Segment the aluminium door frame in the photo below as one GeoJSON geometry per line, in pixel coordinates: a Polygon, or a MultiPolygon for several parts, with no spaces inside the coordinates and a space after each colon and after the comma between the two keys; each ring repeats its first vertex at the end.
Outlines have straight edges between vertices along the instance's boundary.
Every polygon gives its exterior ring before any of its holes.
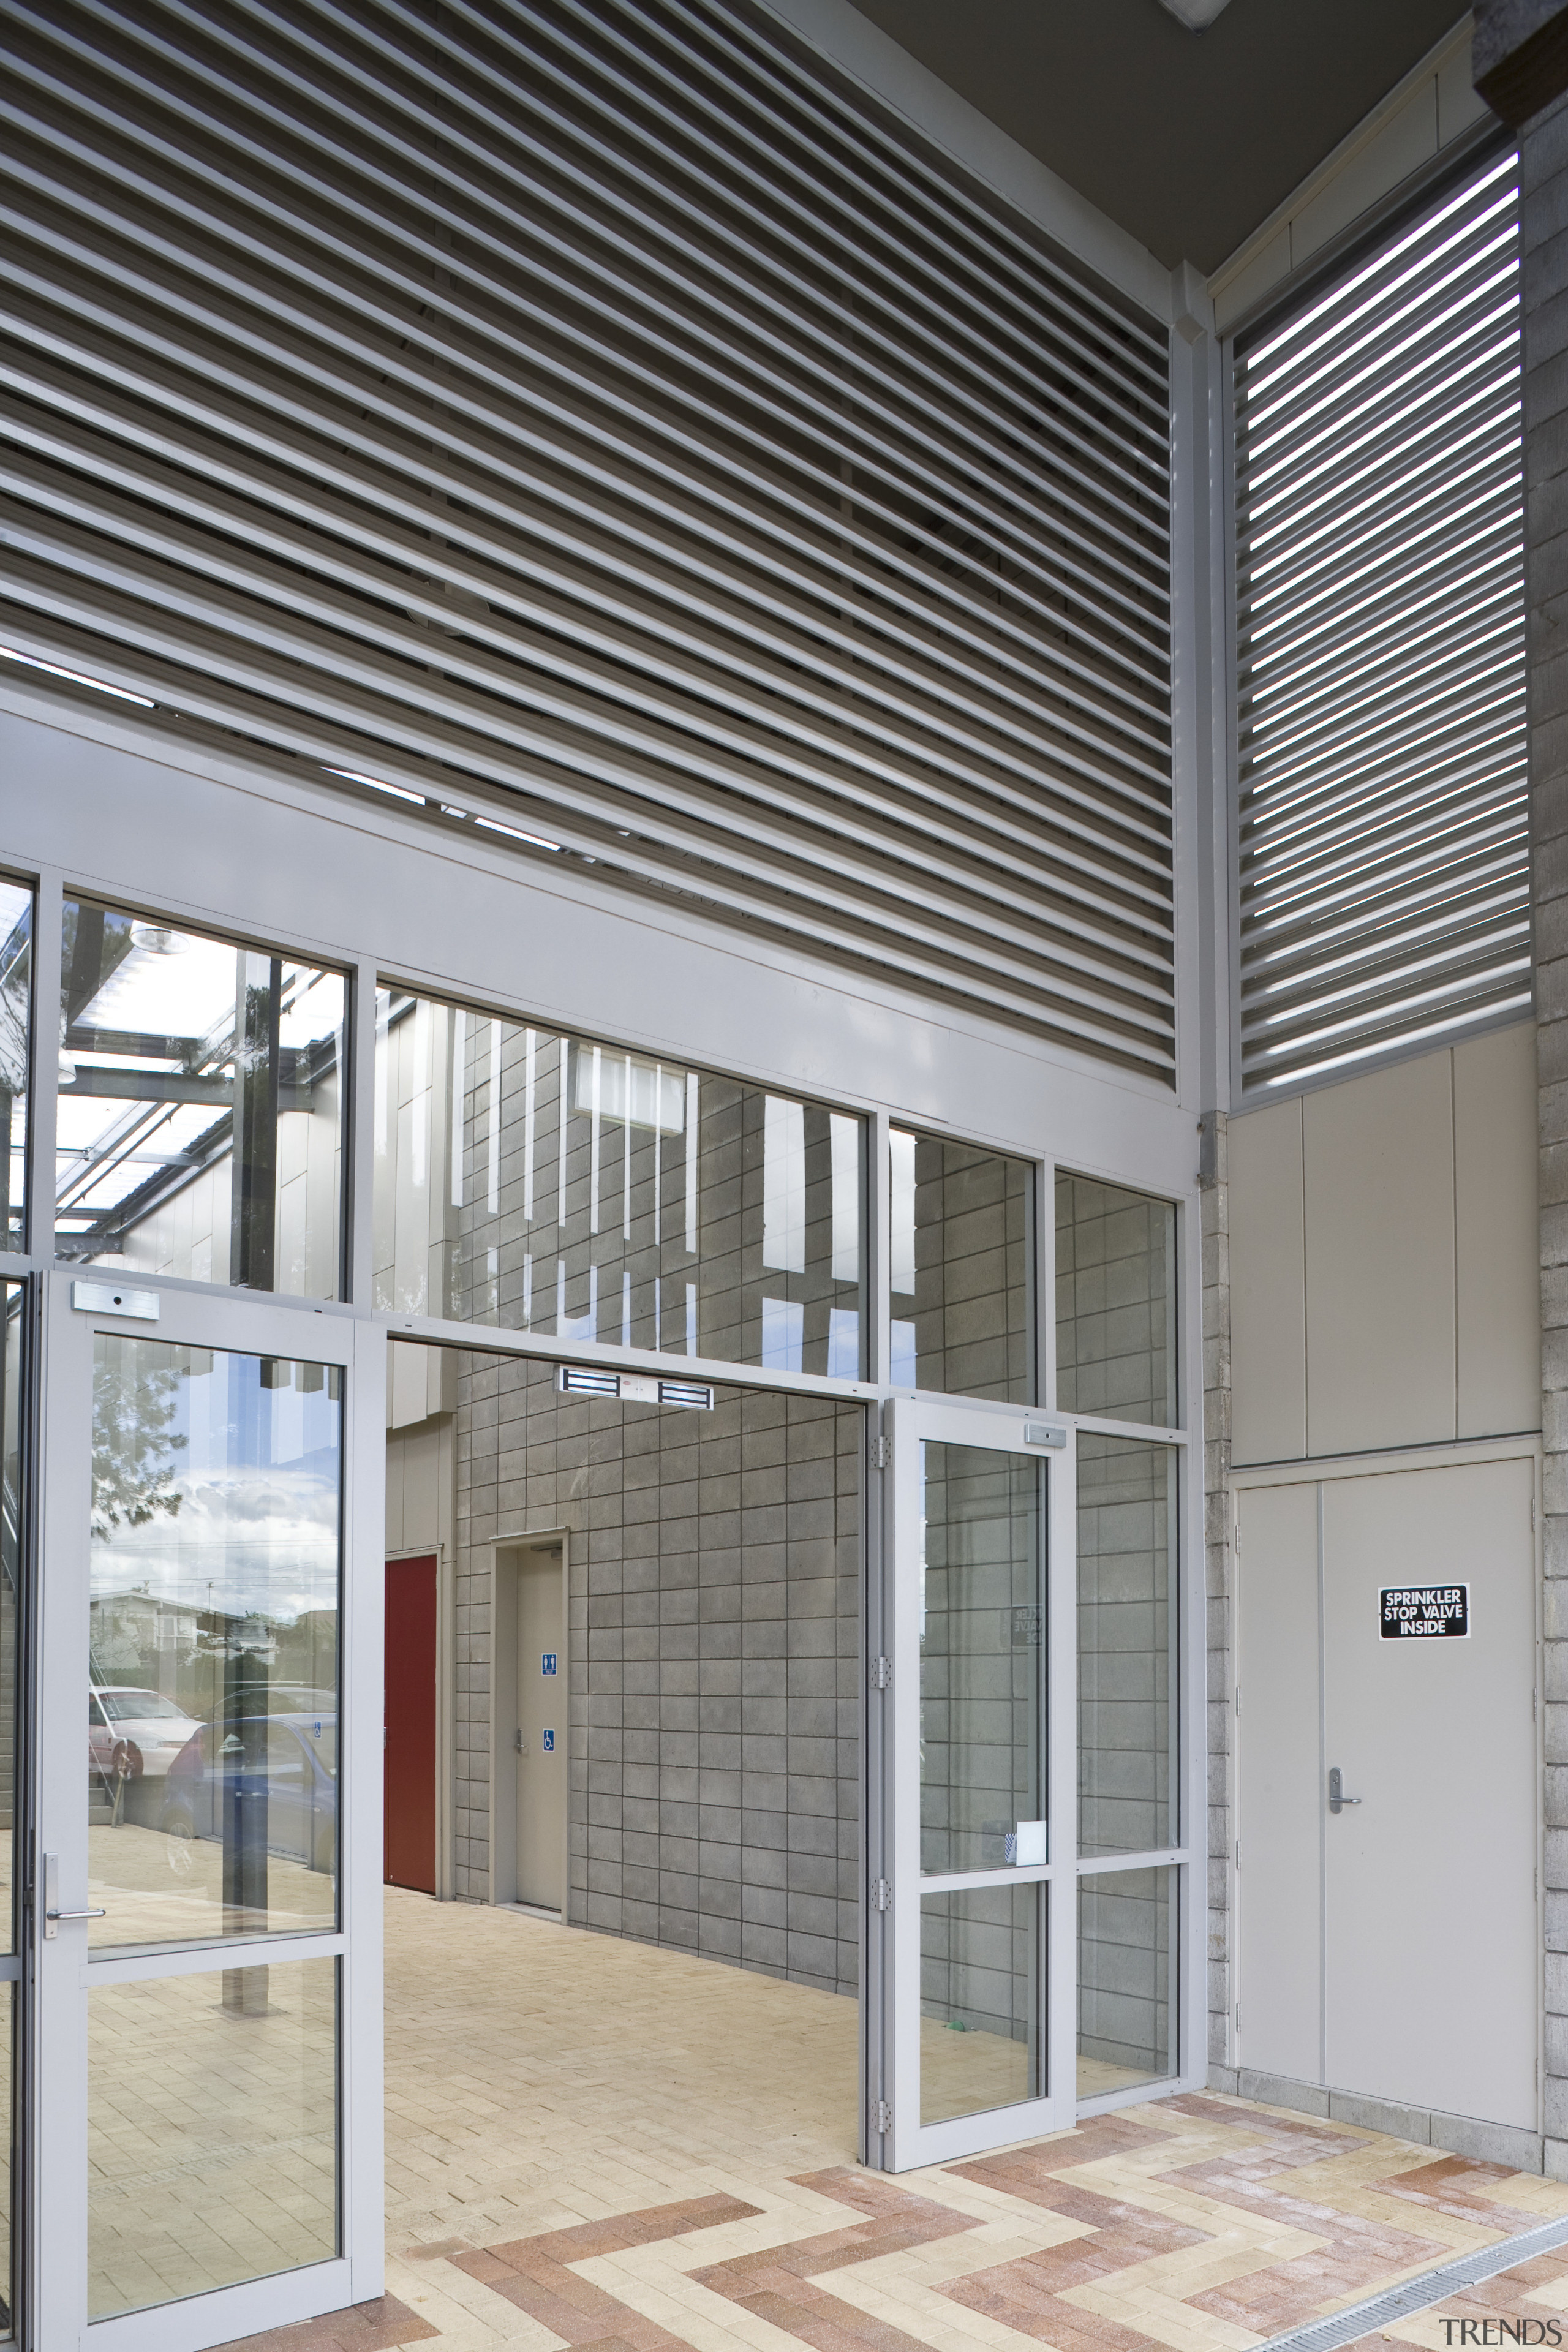
{"type": "Polygon", "coordinates": [[[138,1949],[89,1961],[85,1922],[61,1917],[56,1937],[45,1938],[42,1902],[35,1903],[28,1931],[36,1994],[31,2060],[49,2096],[37,2105],[32,2260],[34,2341],[57,2347],[87,2341],[88,1996],[90,1987],[220,1971],[242,1952],[270,1962],[325,1956],[338,1958],[339,2253],[337,2258],[91,2322],[91,2342],[104,2352],[190,2352],[365,2301],[382,2292],[384,2275],[380,1758],[385,1334],[374,1327],[303,1302],[226,1291],[164,1290],[153,1277],[134,1276],[136,1290],[158,1294],[158,1318],[132,1319],[72,1305],[77,1269],[65,1265],[44,1275],[46,1408],[40,1495],[38,1797],[31,1863],[33,1883],[42,1888],[44,1853],[58,1855],[60,1911],[84,1910],[89,1898],[80,1698],[89,1675],[89,1576],[93,1338],[97,1332],[341,1366],[345,1375],[341,1625],[339,1928],[332,1932],[138,1949]]]}
{"type": "Polygon", "coordinates": [[[899,2172],[1065,2129],[1076,2122],[1077,1927],[1076,1486],[1072,1430],[1059,1448],[1026,1444],[1024,1432],[1032,1409],[900,1395],[888,1408],[892,1449],[888,1479],[885,1622],[890,1632],[886,1849],[890,1893],[885,1995],[891,2112],[885,2137],[886,2168],[899,2172]],[[921,1865],[919,1565],[922,1519],[921,1440],[970,1446],[1038,1461],[1044,1469],[1046,1494],[1040,1528],[1047,1629],[1045,1736],[1041,1759],[1048,1841],[1046,1864],[922,1877],[921,1865]],[[1032,1884],[1049,1887],[1042,1953],[1046,1979],[1039,2017],[1047,2089],[1038,2098],[928,2126],[920,2123],[921,1916],[921,1895],[1032,1884]]]}

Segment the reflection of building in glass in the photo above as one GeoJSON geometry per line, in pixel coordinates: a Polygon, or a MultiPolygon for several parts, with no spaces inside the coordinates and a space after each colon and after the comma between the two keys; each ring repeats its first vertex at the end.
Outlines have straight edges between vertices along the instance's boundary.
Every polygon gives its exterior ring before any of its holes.
{"type": "Polygon", "coordinates": [[[342,1172],[340,1084],[345,995],[342,976],[70,898],[64,908],[56,1225],[59,1254],[81,1261],[298,1296],[339,1297],[342,1172]]]}
{"type": "Polygon", "coordinates": [[[386,992],[377,1004],[375,1294],[378,1306],[556,1336],[854,1379],[861,1371],[863,1121],[825,1107],[598,1044],[386,992]]]}

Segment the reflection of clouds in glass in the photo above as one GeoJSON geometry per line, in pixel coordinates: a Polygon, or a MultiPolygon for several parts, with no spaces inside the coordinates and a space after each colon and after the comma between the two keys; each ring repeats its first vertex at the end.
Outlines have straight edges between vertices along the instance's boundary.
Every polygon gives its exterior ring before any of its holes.
{"type": "Polygon", "coordinates": [[[118,1526],[107,1538],[95,1537],[92,1548],[92,1588],[100,1598],[143,1588],[153,1599],[205,1605],[207,1583],[214,1585],[213,1601],[228,1612],[251,1611],[292,1617],[306,1610],[336,1604],[339,1548],[338,1491],[335,1459],[329,1469],[185,1473],[171,1482],[182,1499],[177,1516],[159,1517],[139,1527],[118,1526]]]}

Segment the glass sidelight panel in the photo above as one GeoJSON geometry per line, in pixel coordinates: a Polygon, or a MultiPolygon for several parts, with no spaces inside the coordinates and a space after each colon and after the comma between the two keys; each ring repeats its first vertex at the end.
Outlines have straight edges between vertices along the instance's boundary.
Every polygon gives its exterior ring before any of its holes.
{"type": "Polygon", "coordinates": [[[30,1091],[33,896],[30,887],[0,877],[0,1186],[4,1186],[3,1212],[0,1215],[0,1244],[18,1253],[26,1247],[26,1193],[27,1104],[30,1091]]]}
{"type": "Polygon", "coordinates": [[[19,1939],[14,1888],[18,1738],[17,1713],[24,1513],[23,1349],[25,1291],[21,1284],[0,1284],[0,1308],[5,1318],[0,1338],[0,1951],[16,1953],[19,1939]]]}
{"type": "Polygon", "coordinates": [[[1174,1425],[1178,1410],[1175,1296],[1175,1212],[1172,1203],[1058,1171],[1056,1188],[1058,1406],[1061,1411],[1147,1424],[1174,1425]]]}
{"type": "Polygon", "coordinates": [[[1044,1803],[1045,1655],[1043,1466],[1038,1460],[978,1447],[926,1442],[921,1446],[924,1515],[921,1578],[921,1868],[930,1875],[1047,1862],[1044,1803]]]}
{"type": "Polygon", "coordinates": [[[94,904],[68,898],[64,907],[55,1250],[65,1259],[294,1296],[335,1299],[342,1295],[342,1109],[346,984],[342,974],[94,904]]]}
{"type": "Polygon", "coordinates": [[[1038,1881],[921,1896],[921,1909],[920,2117],[922,2126],[1004,2107],[1046,2095],[1046,2073],[1042,2053],[1044,1921],[1049,1889],[1038,1881]]]}
{"type": "MultiPolygon", "coordinates": [[[[89,1929],[94,1945],[121,1947],[334,1927],[337,1915],[339,1612],[342,1443],[342,1377],[337,1368],[101,1333],[95,1338],[87,1759],[90,1902],[108,1913],[89,1929]]],[[[244,2013],[256,1970],[234,1970],[224,2000],[244,2013]]]]}
{"type": "Polygon", "coordinates": [[[338,2138],[338,1960],[324,1958],[94,1987],[89,1995],[89,2318],[104,2318],[334,2258],[339,2251],[338,2138]],[[257,1980],[237,2025],[226,1991],[236,1973],[257,1980]]]}
{"type": "Polygon", "coordinates": [[[854,1380],[863,1360],[863,1121],[826,1107],[596,1043],[391,991],[378,997],[375,1129],[374,1301],[378,1307],[591,1341],[854,1380]]]}
{"type": "Polygon", "coordinates": [[[1078,2095],[1085,2099],[1167,2077],[1176,2072],[1177,1870],[1166,1868],[1087,1874],[1079,1882],[1079,2029],[1078,2095]]]}
{"type": "Polygon", "coordinates": [[[1177,1460],[1175,1449],[1079,1431],[1078,1440],[1079,1808],[1080,1852],[1089,1856],[1170,1847],[1175,1838],[1176,1746],[1179,1729],[1176,1641],[1177,1460]]]}
{"type": "Polygon", "coordinates": [[[889,1137],[891,1340],[889,1379],[895,1386],[1026,1403],[1032,1401],[1033,1334],[1030,1228],[1035,1173],[1028,1163],[956,1140],[893,1129],[889,1137]]]}

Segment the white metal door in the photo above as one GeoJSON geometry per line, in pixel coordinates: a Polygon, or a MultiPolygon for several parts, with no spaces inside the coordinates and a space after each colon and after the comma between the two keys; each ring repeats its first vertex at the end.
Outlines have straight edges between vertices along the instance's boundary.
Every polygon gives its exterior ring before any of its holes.
{"type": "Polygon", "coordinates": [[[382,2268],[380,1684],[384,1339],[338,1313],[164,1286],[95,1268],[89,1278],[54,1274],[47,1306],[39,1691],[39,1805],[30,1934],[37,1970],[37,2341],[53,2347],[91,2340],[113,2352],[188,2352],[359,2301],[380,2291],[382,2268]]]}
{"type": "Polygon", "coordinates": [[[1071,1435],[1020,1412],[900,1399],[892,1405],[889,1591],[890,1747],[887,1790],[889,1878],[872,1895],[891,1908],[887,1992],[889,2108],[884,2143],[891,2170],[953,2158],[1069,2126],[1075,2119],[1075,1659],[1071,1435]]]}
{"type": "Polygon", "coordinates": [[[1523,1454],[1246,1487],[1238,1496],[1238,2054],[1245,2069],[1530,2131],[1538,2128],[1537,1727],[1533,1454],[1523,1454]],[[1401,1635],[1395,1594],[1465,1593],[1465,1631],[1401,1635]]]}
{"type": "Polygon", "coordinates": [[[1382,2098],[1535,2131],[1537,2123],[1537,1994],[1535,1632],[1532,1460],[1519,1458],[1324,1483],[1322,1530],[1325,1721],[1325,2042],[1328,2080],[1382,2098]],[[1384,1635],[1383,1592],[1465,1592],[1468,1629],[1462,1635],[1384,1635]],[[1341,1809],[1333,1811],[1331,1774],[1341,1773],[1341,1809]]]}

